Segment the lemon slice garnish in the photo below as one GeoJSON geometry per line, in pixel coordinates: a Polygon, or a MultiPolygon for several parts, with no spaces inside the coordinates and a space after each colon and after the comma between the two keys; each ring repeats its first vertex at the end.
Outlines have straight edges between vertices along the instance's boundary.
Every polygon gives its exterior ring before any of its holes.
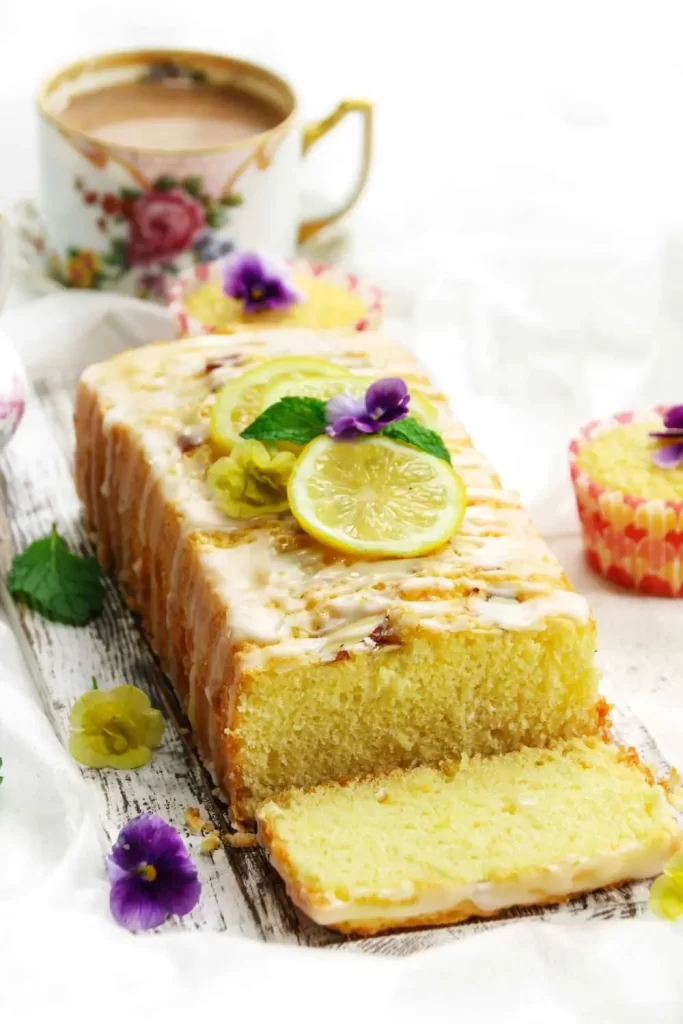
{"type": "Polygon", "coordinates": [[[311,397],[326,401],[333,396],[344,393],[349,393],[355,396],[364,394],[367,385],[350,375],[338,370],[338,374],[334,377],[309,377],[305,379],[294,379],[283,377],[279,377],[270,382],[263,391],[262,406],[263,411],[283,398],[295,396],[300,397],[311,397]]]}
{"type": "Polygon", "coordinates": [[[302,357],[283,357],[268,361],[241,374],[226,383],[219,391],[211,411],[210,428],[210,439],[217,450],[228,453],[239,439],[241,433],[261,412],[264,388],[275,378],[282,377],[300,382],[310,376],[339,376],[342,371],[334,364],[321,359],[302,357]]]}
{"type": "Polygon", "coordinates": [[[291,511],[304,530],[326,545],[340,551],[370,558],[417,556],[443,545],[458,529],[465,513],[466,493],[464,484],[448,463],[419,449],[378,436],[353,442],[339,442],[322,435],[310,443],[303,451],[289,479],[288,492],[291,511]]]}
{"type": "MultiPolygon", "coordinates": [[[[277,378],[267,385],[263,392],[262,411],[283,398],[293,396],[317,398],[327,402],[331,397],[341,394],[349,394],[355,397],[362,397],[375,378],[362,378],[348,373],[332,377],[309,377],[303,380],[298,380],[287,378],[277,378]]],[[[423,395],[411,388],[410,393],[410,406],[409,415],[425,426],[434,429],[438,423],[438,413],[433,404],[423,395]]]]}

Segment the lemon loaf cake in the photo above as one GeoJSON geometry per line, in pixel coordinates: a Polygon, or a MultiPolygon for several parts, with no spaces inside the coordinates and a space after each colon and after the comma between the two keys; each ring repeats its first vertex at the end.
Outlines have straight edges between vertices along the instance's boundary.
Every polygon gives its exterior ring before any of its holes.
{"type": "Polygon", "coordinates": [[[285,881],[290,898],[315,922],[345,932],[371,934],[389,929],[458,922],[472,916],[493,916],[512,906],[561,902],[582,892],[658,874],[683,839],[667,790],[639,761],[636,754],[597,739],[569,741],[550,749],[528,749],[487,759],[466,757],[437,768],[422,767],[344,785],[330,784],[307,791],[293,791],[268,800],[258,811],[259,833],[272,862],[285,881]]]}
{"type": "Polygon", "coordinates": [[[596,732],[599,724],[594,623],[585,600],[574,591],[512,491],[506,490],[414,358],[393,341],[379,334],[279,330],[197,338],[139,348],[87,369],[80,382],[75,410],[77,484],[102,563],[116,571],[188,713],[203,757],[230,803],[234,821],[251,824],[259,802],[280,791],[473,754],[490,755],[596,732]],[[215,397],[243,388],[232,427],[238,432],[255,418],[273,366],[286,377],[317,361],[333,361],[332,370],[370,379],[389,374],[407,382],[423,410],[431,410],[466,491],[467,508],[458,532],[438,549],[419,556],[366,560],[333,550],[303,531],[289,510],[244,520],[227,516],[206,478],[217,453],[208,434],[215,397]]]}

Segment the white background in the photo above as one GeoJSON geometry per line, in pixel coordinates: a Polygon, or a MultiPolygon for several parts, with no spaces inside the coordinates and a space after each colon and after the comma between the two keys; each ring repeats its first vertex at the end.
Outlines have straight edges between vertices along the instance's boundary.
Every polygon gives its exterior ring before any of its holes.
{"type": "MultiPolygon", "coordinates": [[[[321,117],[343,96],[371,97],[377,104],[376,156],[370,188],[333,252],[390,289],[411,343],[429,360],[508,483],[521,487],[569,570],[597,609],[605,674],[622,699],[633,701],[672,758],[683,766],[681,604],[640,600],[613,592],[582,570],[565,469],[565,444],[579,421],[638,401],[683,401],[683,5],[677,2],[519,2],[266,0],[185,2],[0,0],[0,207],[34,192],[36,177],[32,97],[37,80],[69,59],[118,46],[158,45],[207,47],[254,58],[286,73],[299,89],[305,118],[321,117]]],[[[0,622],[0,742],[7,778],[0,791],[0,1010],[62,1020],[149,1020],[255,1014],[257,1018],[305,1018],[557,1022],[650,1020],[678,1024],[683,1016],[683,932],[654,921],[592,928],[516,925],[406,963],[317,958],[239,945],[219,936],[131,938],[109,923],[96,820],[83,798],[78,775],[52,736],[5,629],[0,622]]],[[[52,300],[11,310],[2,322],[26,357],[37,340],[56,352],[52,300]]],[[[310,166],[309,190],[323,197],[343,191],[353,161],[351,128],[310,166]]],[[[77,297],[68,297],[73,333],[83,324],[77,297]]]]}

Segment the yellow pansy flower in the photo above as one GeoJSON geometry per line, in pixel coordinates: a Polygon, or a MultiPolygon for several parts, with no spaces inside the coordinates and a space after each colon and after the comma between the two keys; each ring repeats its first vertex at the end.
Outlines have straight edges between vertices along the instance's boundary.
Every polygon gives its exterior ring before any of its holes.
{"type": "Polygon", "coordinates": [[[235,444],[230,455],[222,457],[211,465],[207,477],[209,485],[226,513],[233,518],[246,518],[283,511],[288,507],[286,486],[297,458],[292,452],[280,451],[257,440],[241,440],[235,444]]]}
{"type": "Polygon", "coordinates": [[[650,909],[658,916],[667,920],[675,920],[683,915],[683,853],[677,853],[665,866],[663,874],[654,881],[650,890],[649,901],[650,909]]]}
{"type": "Polygon", "coordinates": [[[152,707],[148,696],[134,685],[122,685],[106,691],[95,689],[85,693],[74,703],[70,716],[69,752],[80,764],[93,768],[135,769],[150,762],[153,748],[160,746],[164,730],[164,723],[160,712],[152,707]]]}

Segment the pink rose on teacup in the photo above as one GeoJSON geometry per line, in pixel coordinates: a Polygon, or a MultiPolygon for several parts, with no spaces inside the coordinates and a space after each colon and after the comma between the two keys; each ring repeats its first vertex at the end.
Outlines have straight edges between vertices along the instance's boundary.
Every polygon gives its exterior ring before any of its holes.
{"type": "Polygon", "coordinates": [[[143,266],[175,257],[189,247],[197,234],[205,227],[205,210],[200,202],[179,188],[173,188],[166,190],[155,190],[146,192],[131,201],[125,212],[129,220],[130,228],[127,246],[127,260],[130,266],[143,266]]]}

